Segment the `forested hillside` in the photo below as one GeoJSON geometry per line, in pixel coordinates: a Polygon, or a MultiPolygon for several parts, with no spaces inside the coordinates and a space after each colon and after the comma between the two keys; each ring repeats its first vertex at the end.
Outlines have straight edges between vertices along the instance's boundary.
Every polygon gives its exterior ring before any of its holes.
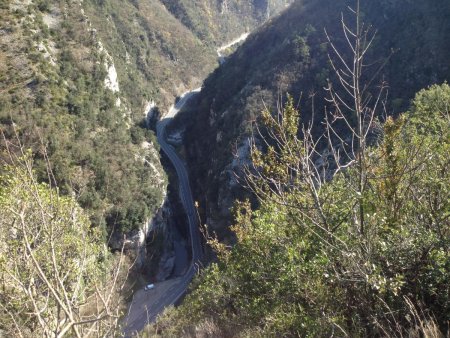
{"type": "MultiPolygon", "coordinates": [[[[155,138],[140,126],[145,105],[144,97],[134,100],[121,91],[123,82],[117,76],[114,60],[106,49],[79,3],[62,1],[53,3],[43,1],[29,4],[20,2],[3,4],[1,11],[2,23],[6,24],[1,36],[2,78],[1,84],[0,109],[4,147],[10,142],[9,151],[15,153],[20,145],[24,149],[31,149],[38,180],[50,181],[64,194],[75,194],[80,204],[90,212],[92,223],[104,230],[113,226],[127,230],[141,226],[162,201],[164,177],[155,148],[155,138]],[[52,178],[46,171],[47,160],[52,170],[52,178]],[[150,142],[147,148],[142,146],[144,140],[150,142]],[[145,157],[154,167],[146,164],[145,157]]],[[[3,151],[2,161],[8,161],[8,156],[3,151]]]]}
{"type": "Polygon", "coordinates": [[[161,110],[168,108],[173,102],[173,98],[187,90],[199,85],[204,77],[216,66],[215,52],[212,47],[208,47],[170,13],[160,1],[96,1],[92,0],[84,3],[86,13],[105,47],[113,56],[123,94],[141,119],[146,101],[154,101],[161,110]]]}
{"type": "MultiPolygon", "coordinates": [[[[277,105],[277,100],[289,92],[301,108],[305,120],[309,119],[313,107],[317,117],[324,113],[327,79],[336,81],[328,57],[330,50],[324,29],[346,56],[350,50],[346,48],[341,22],[341,12],[350,27],[354,24],[354,19],[346,7],[354,1],[308,0],[298,0],[280,17],[271,20],[249,37],[243,45],[218,69],[206,80],[200,98],[192,104],[192,110],[187,111],[185,120],[180,116],[179,125],[187,126],[185,134],[185,143],[192,176],[192,184],[206,223],[222,234],[231,221],[230,209],[235,198],[242,198],[243,190],[233,176],[248,161],[249,148],[247,140],[254,130],[252,126],[266,105],[272,111],[277,105]]],[[[434,83],[441,83],[450,78],[450,46],[447,42],[450,36],[450,24],[447,18],[450,14],[450,2],[436,0],[418,1],[398,0],[394,1],[361,1],[361,19],[368,25],[372,25],[376,35],[366,60],[373,67],[367,67],[366,78],[375,72],[386,61],[380,77],[388,87],[386,112],[395,115],[409,108],[410,101],[418,90],[434,83]]]]}
{"type": "MultiPolygon", "coordinates": [[[[62,193],[74,193],[83,207],[90,211],[92,222],[106,230],[111,228],[129,230],[141,226],[162,202],[164,177],[158,158],[154,135],[145,129],[145,110],[157,106],[160,111],[166,109],[177,95],[200,84],[202,80],[217,64],[213,42],[219,43],[222,39],[245,31],[244,26],[234,27],[233,13],[241,13],[250,20],[247,28],[254,27],[260,20],[259,11],[234,3],[227,18],[218,27],[214,23],[221,16],[219,3],[205,1],[200,7],[209,6],[215,14],[210,18],[210,28],[229,32],[200,40],[196,31],[178,20],[160,1],[62,1],[53,2],[45,0],[33,2],[7,0],[1,3],[1,66],[0,120],[6,141],[33,150],[38,179],[48,181],[44,163],[47,156],[54,175],[52,184],[57,185],[62,193]]],[[[191,19],[201,22],[203,13],[199,10],[189,14],[191,19]]],[[[183,3],[170,5],[171,10],[180,9],[183,3]]]]}
{"type": "MultiPolygon", "coordinates": [[[[165,200],[167,179],[160,162],[159,150],[154,133],[147,128],[147,114],[152,115],[154,121],[173,103],[177,95],[200,85],[206,75],[218,65],[216,46],[253,28],[285,5],[285,1],[251,4],[228,1],[229,8],[214,0],[195,3],[152,0],[145,1],[63,0],[1,0],[0,5],[0,230],[2,234],[0,252],[0,336],[82,336],[93,335],[106,336],[119,333],[119,317],[123,308],[124,284],[132,259],[118,255],[113,257],[108,250],[120,250],[123,243],[137,252],[145,243],[149,230],[147,225],[165,200]],[[186,21],[181,14],[189,8],[186,21]],[[206,30],[211,30],[212,35],[201,34],[206,30]]],[[[161,246],[170,244],[160,241],[150,250],[158,259],[163,254],[161,246]]]]}
{"type": "Polygon", "coordinates": [[[249,1],[229,0],[161,0],[168,9],[187,27],[197,36],[204,41],[218,45],[222,42],[231,40],[243,33],[251,30],[258,25],[285,8],[293,1],[291,0],[253,0],[249,1]]]}
{"type": "MultiPolygon", "coordinates": [[[[450,303],[450,268],[449,175],[450,127],[449,123],[450,87],[446,84],[420,91],[416,96],[409,112],[395,119],[388,117],[375,145],[358,146],[357,157],[345,167],[333,172],[332,179],[323,179],[314,161],[316,146],[305,138],[298,138],[298,123],[303,115],[296,110],[291,99],[274,119],[269,111],[264,112],[265,127],[270,128],[274,143],[265,154],[253,146],[251,159],[257,170],[250,173],[252,187],[259,197],[260,209],[253,212],[248,202],[241,203],[235,208],[236,220],[232,229],[238,241],[232,248],[211,237],[210,242],[219,259],[202,272],[182,306],[167,312],[156,324],[146,329],[148,337],[381,337],[444,337],[449,335],[450,303]]],[[[356,119],[363,120],[372,113],[366,110],[356,119]]],[[[332,147],[335,154],[343,148],[332,147]]],[[[355,129],[353,136],[362,135],[355,129]]]]}

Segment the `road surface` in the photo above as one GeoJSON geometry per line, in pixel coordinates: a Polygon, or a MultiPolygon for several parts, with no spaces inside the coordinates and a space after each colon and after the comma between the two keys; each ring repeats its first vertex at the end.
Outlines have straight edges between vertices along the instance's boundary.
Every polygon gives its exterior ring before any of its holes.
{"type": "Polygon", "coordinates": [[[192,279],[198,271],[198,264],[202,256],[202,249],[200,235],[198,228],[199,225],[196,211],[190,187],[187,171],[184,164],[177,154],[174,148],[166,142],[166,127],[187,101],[195,95],[199,93],[200,89],[196,89],[183,95],[175,105],[171,107],[167,115],[157,123],[157,138],[161,148],[174,166],[178,177],[180,198],[185,209],[188,219],[191,246],[192,250],[192,260],[189,267],[184,275],[180,277],[159,283],[155,283],[155,288],[147,291],[140,290],[135,293],[127,315],[124,321],[124,333],[126,337],[131,337],[135,333],[139,332],[149,323],[154,322],[157,316],[167,307],[176,303],[185,293],[192,279]]]}
{"type": "Polygon", "coordinates": [[[245,41],[249,35],[248,31],[247,33],[243,33],[242,35],[230,42],[224,45],[223,45],[216,50],[218,57],[219,64],[223,64],[225,62],[225,58],[222,52],[238,43],[245,41]]]}
{"type": "MultiPolygon", "coordinates": [[[[187,101],[200,92],[201,88],[197,88],[182,95],[177,103],[169,109],[169,112],[157,123],[157,138],[161,148],[167,156],[175,168],[178,177],[180,198],[187,214],[192,252],[192,259],[189,267],[183,276],[165,281],[160,283],[155,283],[155,288],[148,291],[140,290],[135,293],[127,315],[124,321],[124,327],[123,331],[126,337],[130,337],[135,333],[139,332],[149,323],[154,322],[157,316],[167,307],[176,303],[185,293],[192,279],[198,271],[198,264],[202,256],[202,251],[197,214],[191,192],[187,171],[184,164],[177,154],[175,150],[166,140],[166,127],[187,101]]],[[[241,36],[217,49],[220,64],[226,61],[221,52],[232,46],[243,41],[248,37],[249,33],[244,33],[241,36]]]]}

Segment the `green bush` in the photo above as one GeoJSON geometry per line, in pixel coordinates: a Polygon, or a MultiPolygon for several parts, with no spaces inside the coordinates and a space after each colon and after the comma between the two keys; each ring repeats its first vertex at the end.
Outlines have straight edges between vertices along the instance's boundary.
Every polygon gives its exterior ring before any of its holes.
{"type": "MultiPolygon", "coordinates": [[[[181,307],[161,319],[157,327],[174,336],[192,335],[200,330],[205,320],[215,324],[218,334],[226,336],[244,336],[259,332],[261,336],[330,336],[334,334],[354,337],[377,336],[408,336],[420,331],[425,337],[433,331],[447,333],[450,310],[450,259],[449,186],[448,155],[450,148],[450,127],[448,116],[450,101],[450,87],[445,84],[419,92],[409,113],[395,121],[389,118],[384,127],[384,137],[378,147],[366,149],[367,182],[362,195],[358,193],[359,170],[356,164],[335,175],[332,180],[316,187],[318,196],[309,188],[308,177],[287,175],[289,168],[296,168],[298,159],[304,157],[299,150],[294,157],[288,155],[295,149],[298,113],[289,102],[284,111],[282,129],[289,137],[277,152],[269,150],[267,154],[255,154],[253,161],[265,177],[256,183],[262,193],[260,210],[253,212],[248,203],[237,204],[236,225],[232,226],[238,242],[231,248],[215,240],[209,241],[218,254],[218,261],[207,268],[194,284],[192,291],[181,307]],[[362,232],[355,212],[362,205],[365,226],[362,232]],[[278,182],[279,191],[273,188],[273,182],[278,182]]],[[[281,131],[273,129],[277,136],[281,131]]]]}

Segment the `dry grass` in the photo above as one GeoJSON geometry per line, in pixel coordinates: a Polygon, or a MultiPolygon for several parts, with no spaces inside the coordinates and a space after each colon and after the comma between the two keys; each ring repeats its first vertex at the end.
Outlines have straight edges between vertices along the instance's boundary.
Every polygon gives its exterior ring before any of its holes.
{"type": "Polygon", "coordinates": [[[214,321],[214,320],[210,318],[207,318],[201,322],[197,325],[195,329],[195,333],[194,337],[199,338],[224,338],[226,337],[223,332],[214,321]]]}

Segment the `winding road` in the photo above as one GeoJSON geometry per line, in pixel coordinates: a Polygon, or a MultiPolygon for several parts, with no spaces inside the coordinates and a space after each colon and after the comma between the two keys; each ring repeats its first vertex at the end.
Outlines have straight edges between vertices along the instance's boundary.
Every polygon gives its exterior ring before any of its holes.
{"type": "Polygon", "coordinates": [[[140,331],[149,323],[154,322],[157,316],[167,307],[176,303],[185,293],[192,279],[198,271],[199,267],[198,264],[203,254],[200,236],[198,228],[199,224],[196,215],[196,211],[189,183],[187,171],[184,164],[177,154],[175,150],[166,140],[166,127],[187,101],[200,92],[199,88],[182,95],[180,99],[175,105],[171,107],[167,115],[157,123],[157,138],[161,148],[167,156],[175,168],[179,182],[179,192],[182,203],[187,215],[188,219],[192,256],[191,264],[185,274],[181,277],[155,284],[155,288],[149,291],[140,290],[135,293],[127,315],[124,322],[124,328],[123,332],[126,337],[130,337],[134,334],[140,331]]]}
{"type": "MultiPolygon", "coordinates": [[[[157,123],[157,138],[161,148],[167,156],[175,168],[178,177],[180,198],[188,218],[192,257],[190,265],[188,269],[183,276],[155,284],[154,289],[148,291],[140,290],[136,292],[130,305],[128,313],[124,320],[124,324],[123,332],[126,337],[131,337],[143,329],[146,325],[155,321],[158,315],[162,313],[165,308],[176,303],[186,292],[191,281],[199,269],[199,264],[203,253],[199,230],[199,224],[190,186],[187,171],[184,164],[177,154],[175,150],[166,140],[166,127],[189,99],[196,95],[200,92],[201,88],[197,88],[182,95],[177,103],[170,108],[168,113],[157,123]]],[[[225,63],[225,58],[221,53],[226,49],[234,45],[243,41],[248,37],[249,33],[245,33],[234,40],[218,48],[217,51],[219,64],[225,63]]]]}
{"type": "Polygon", "coordinates": [[[247,33],[244,33],[240,36],[232,41],[220,47],[216,50],[218,57],[219,64],[223,64],[225,61],[225,56],[221,53],[223,52],[227,49],[237,44],[246,40],[250,33],[246,32],[247,33]]]}

